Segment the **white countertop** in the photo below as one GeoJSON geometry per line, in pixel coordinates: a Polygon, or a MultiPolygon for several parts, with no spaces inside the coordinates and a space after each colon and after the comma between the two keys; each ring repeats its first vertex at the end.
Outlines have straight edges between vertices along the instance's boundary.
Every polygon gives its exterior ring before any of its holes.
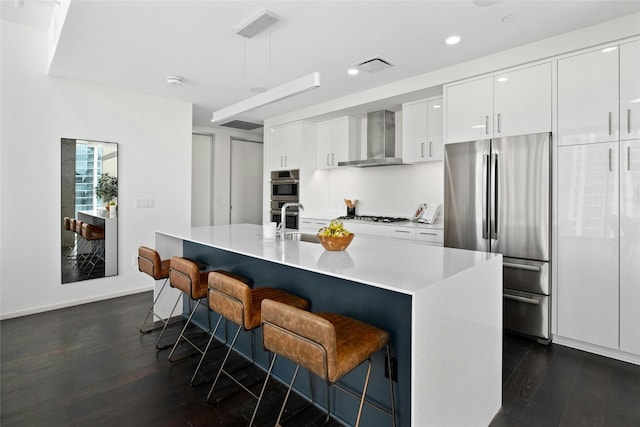
{"type": "Polygon", "coordinates": [[[350,246],[343,252],[327,252],[320,244],[287,240],[262,240],[262,226],[249,224],[231,225],[159,230],[158,233],[184,240],[319,273],[367,284],[381,288],[411,295],[425,288],[439,283],[461,272],[475,267],[499,255],[489,253],[421,245],[393,240],[383,240],[356,235],[350,246]]]}
{"type": "Polygon", "coordinates": [[[78,211],[78,212],[86,215],[104,219],[113,219],[117,218],[117,214],[106,210],[107,209],[94,209],[96,210],[78,211]]]}

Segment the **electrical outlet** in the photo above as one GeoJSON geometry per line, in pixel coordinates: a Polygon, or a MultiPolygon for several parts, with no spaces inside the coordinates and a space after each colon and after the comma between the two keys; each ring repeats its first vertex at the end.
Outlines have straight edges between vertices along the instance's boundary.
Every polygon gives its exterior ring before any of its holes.
{"type": "Polygon", "coordinates": [[[385,356],[385,377],[389,379],[389,366],[390,364],[391,370],[391,377],[392,381],[397,382],[398,378],[397,377],[397,358],[393,357],[392,356],[389,364],[388,360],[388,359],[386,355],[385,356]]]}

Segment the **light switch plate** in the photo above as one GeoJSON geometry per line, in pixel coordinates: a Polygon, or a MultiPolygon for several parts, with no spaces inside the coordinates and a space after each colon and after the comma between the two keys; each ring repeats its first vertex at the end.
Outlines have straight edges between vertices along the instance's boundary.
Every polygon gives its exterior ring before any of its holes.
{"type": "Polygon", "coordinates": [[[155,203],[155,199],[136,199],[135,204],[136,202],[136,208],[154,208],[155,203]]]}

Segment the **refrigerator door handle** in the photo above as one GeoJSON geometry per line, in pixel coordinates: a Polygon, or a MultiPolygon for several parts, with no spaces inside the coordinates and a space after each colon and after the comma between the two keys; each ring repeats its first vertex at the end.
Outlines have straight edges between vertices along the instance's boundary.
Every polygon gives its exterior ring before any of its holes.
{"type": "Polygon", "coordinates": [[[540,272],[542,271],[542,267],[538,265],[538,266],[534,265],[520,264],[515,263],[503,262],[503,267],[508,268],[519,269],[523,270],[540,272]]]}
{"type": "Polygon", "coordinates": [[[488,216],[488,209],[489,203],[488,199],[489,173],[489,154],[483,155],[482,174],[482,239],[489,239],[488,216]]]}
{"type": "Polygon", "coordinates": [[[490,196],[492,201],[490,209],[490,233],[491,239],[497,239],[498,237],[497,231],[498,223],[498,215],[497,211],[498,207],[498,171],[497,167],[498,161],[498,154],[492,154],[491,165],[491,174],[490,178],[491,192],[490,196]]]}
{"type": "Polygon", "coordinates": [[[540,301],[536,299],[532,298],[528,298],[520,296],[508,294],[503,294],[504,299],[506,299],[525,303],[529,304],[538,305],[540,304],[540,301]]]}

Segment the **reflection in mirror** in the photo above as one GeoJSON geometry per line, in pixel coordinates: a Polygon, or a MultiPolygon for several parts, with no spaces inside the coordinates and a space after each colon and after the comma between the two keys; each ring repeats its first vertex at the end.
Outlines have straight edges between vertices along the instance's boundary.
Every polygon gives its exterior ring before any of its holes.
{"type": "Polygon", "coordinates": [[[61,153],[61,200],[62,284],[101,277],[117,275],[117,198],[118,192],[117,143],[98,142],[63,138],[61,153]]]}

